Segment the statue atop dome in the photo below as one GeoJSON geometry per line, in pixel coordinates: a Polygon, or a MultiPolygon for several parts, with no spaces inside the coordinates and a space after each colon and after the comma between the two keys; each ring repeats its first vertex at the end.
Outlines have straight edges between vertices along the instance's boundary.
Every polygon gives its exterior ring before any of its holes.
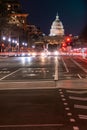
{"type": "Polygon", "coordinates": [[[52,36],[64,36],[64,30],[63,25],[59,18],[58,14],[57,12],[56,18],[53,22],[51,26],[50,33],[49,35],[52,36]]]}
{"type": "Polygon", "coordinates": [[[56,19],[57,21],[59,18],[58,14],[57,12],[56,19]]]}

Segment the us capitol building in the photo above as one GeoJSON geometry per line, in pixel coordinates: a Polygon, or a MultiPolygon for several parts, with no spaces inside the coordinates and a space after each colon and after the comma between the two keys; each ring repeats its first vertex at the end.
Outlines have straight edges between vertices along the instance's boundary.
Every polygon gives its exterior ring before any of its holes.
{"type": "Polygon", "coordinates": [[[59,17],[57,12],[56,18],[53,22],[51,26],[50,32],[49,36],[64,36],[64,28],[62,23],[59,18],[59,17]]]}
{"type": "Polygon", "coordinates": [[[60,46],[63,40],[65,35],[64,32],[64,28],[62,23],[59,18],[58,14],[58,12],[54,21],[53,21],[51,26],[50,33],[49,35],[45,37],[46,42],[47,40],[48,45],[52,45],[57,44],[55,45],[60,46]]]}

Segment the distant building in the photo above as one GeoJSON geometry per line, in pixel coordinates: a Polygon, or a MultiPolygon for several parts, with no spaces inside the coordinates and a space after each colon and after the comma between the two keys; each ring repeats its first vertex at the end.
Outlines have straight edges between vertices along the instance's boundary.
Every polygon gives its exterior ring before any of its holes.
{"type": "Polygon", "coordinates": [[[51,26],[50,32],[49,36],[64,36],[64,28],[62,23],[59,18],[58,14],[57,13],[56,18],[53,22],[51,26]]]}
{"type": "Polygon", "coordinates": [[[17,0],[0,0],[0,2],[1,6],[0,6],[3,11],[4,12],[0,12],[5,15],[6,14],[19,13],[21,13],[21,6],[19,1],[17,0]],[[3,8],[2,9],[2,7],[3,7],[3,8]],[[4,9],[5,9],[5,10],[4,11],[4,9]]]}
{"type": "MultiPolygon", "coordinates": [[[[23,13],[22,11],[22,7],[20,2],[18,1],[20,0],[0,0],[0,27],[1,25],[0,32],[1,34],[0,41],[2,41],[2,37],[5,36],[7,40],[8,39],[10,38],[11,40],[10,44],[12,43],[13,46],[12,40],[15,39],[13,40],[17,41],[17,43],[21,45],[22,43],[22,41],[27,41],[27,19],[28,15],[27,13],[23,13]]],[[[7,41],[8,43],[9,45],[9,41],[7,41]]]]}
{"type": "MultiPolygon", "coordinates": [[[[23,43],[27,43],[27,44],[29,47],[32,46],[33,43],[37,40],[41,39],[42,37],[42,32],[39,27],[36,27],[38,26],[28,24],[27,18],[29,14],[25,13],[23,13],[22,8],[22,6],[19,0],[0,0],[0,35],[1,33],[0,37],[0,41],[2,41],[2,37],[5,36],[6,38],[6,39],[10,38],[11,40],[12,45],[13,45],[12,40],[13,39],[15,39],[20,47],[21,47],[23,43]]],[[[9,42],[7,41],[8,43],[9,45],[9,42]]]]}
{"type": "Polygon", "coordinates": [[[29,24],[28,26],[27,24],[28,34],[30,35],[34,35],[32,34],[37,35],[42,35],[42,33],[40,29],[40,28],[37,27],[37,26],[29,24]]]}
{"type": "Polygon", "coordinates": [[[18,26],[23,26],[24,29],[25,27],[27,23],[26,24],[27,19],[26,21],[28,14],[22,13],[22,8],[20,2],[17,0],[0,0],[0,17],[9,17],[9,19],[8,23],[11,24],[16,24],[18,26]]]}

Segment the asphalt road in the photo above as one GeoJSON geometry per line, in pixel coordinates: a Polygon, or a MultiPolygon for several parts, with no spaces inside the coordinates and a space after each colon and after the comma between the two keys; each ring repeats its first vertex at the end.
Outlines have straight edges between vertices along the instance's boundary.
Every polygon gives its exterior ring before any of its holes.
{"type": "Polygon", "coordinates": [[[81,89],[85,86],[85,88],[86,88],[87,68],[87,60],[77,56],[71,57],[73,56],[60,56],[58,57],[13,57],[1,58],[0,61],[0,130],[87,130],[87,123],[86,125],[87,119],[87,89],[81,89]],[[31,81],[31,85],[34,81],[39,81],[37,82],[43,81],[41,84],[37,84],[34,83],[34,88],[26,89],[22,86],[22,82],[28,84],[26,83],[30,81],[31,81]],[[14,90],[14,86],[10,86],[12,81],[13,82],[17,83],[20,81],[21,85],[19,90],[16,85],[15,89],[14,90]],[[49,85],[51,85],[52,80],[53,82],[52,86],[46,88],[46,85],[48,85],[48,81],[51,81],[49,85]],[[74,81],[74,88],[70,89],[73,81],[74,81]],[[54,85],[54,80],[57,79],[58,77],[58,81],[54,85]],[[4,89],[2,85],[3,83],[5,84],[5,88],[4,89]],[[34,89],[38,87],[37,85],[39,85],[39,88],[40,89],[34,89]],[[79,84],[80,88],[76,86],[79,84]],[[45,85],[44,87],[44,80],[45,82],[46,80],[45,85]],[[65,80],[67,81],[65,85],[65,80]],[[42,86],[43,84],[44,88],[42,86]],[[6,88],[7,85],[7,90],[6,88]]]}
{"type": "Polygon", "coordinates": [[[87,128],[87,90],[77,89],[79,90],[73,89],[64,89],[58,88],[60,89],[41,89],[35,90],[37,89],[31,90],[33,89],[29,90],[1,90],[0,93],[0,130],[86,130],[87,128]]]}
{"type": "Polygon", "coordinates": [[[73,56],[62,56],[54,57],[48,56],[50,57],[11,57],[0,59],[0,81],[29,81],[34,80],[32,81],[39,80],[49,80],[54,81],[55,79],[62,80],[71,80],[86,79],[87,77],[87,60],[82,58],[83,57],[73,56]]]}

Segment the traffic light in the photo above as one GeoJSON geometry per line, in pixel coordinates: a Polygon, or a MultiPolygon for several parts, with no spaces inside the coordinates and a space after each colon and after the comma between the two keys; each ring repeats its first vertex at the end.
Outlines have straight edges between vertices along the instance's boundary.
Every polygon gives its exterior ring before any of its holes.
{"type": "Polygon", "coordinates": [[[67,36],[66,38],[65,36],[65,42],[69,42],[67,43],[71,42],[71,37],[67,36]]]}
{"type": "Polygon", "coordinates": [[[70,36],[66,36],[68,37],[65,37],[65,43],[68,45],[66,46],[71,46],[72,42],[72,38],[70,36]]]}
{"type": "Polygon", "coordinates": [[[62,47],[66,47],[67,45],[64,41],[62,44],[62,47]]]}
{"type": "Polygon", "coordinates": [[[69,37],[67,37],[66,40],[66,42],[71,42],[71,38],[69,37]]]}

